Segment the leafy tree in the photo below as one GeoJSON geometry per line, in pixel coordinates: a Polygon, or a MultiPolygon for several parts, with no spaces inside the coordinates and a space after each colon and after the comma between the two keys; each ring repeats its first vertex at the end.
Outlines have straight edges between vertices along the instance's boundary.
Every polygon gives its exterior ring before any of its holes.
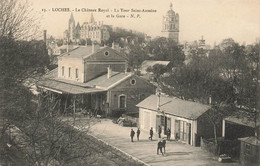
{"type": "Polygon", "coordinates": [[[233,108],[227,110],[238,110],[235,108],[240,108],[246,111],[248,118],[255,121],[257,116],[257,85],[258,87],[257,79],[259,55],[259,45],[249,46],[248,47],[242,46],[230,39],[225,39],[220,45],[211,50],[208,57],[199,55],[197,51],[193,54],[189,64],[179,67],[167,78],[163,79],[164,84],[174,87],[171,91],[167,90],[166,93],[177,95],[181,98],[190,99],[195,101],[199,101],[206,104],[210,95],[212,97],[213,111],[213,115],[209,115],[208,119],[212,122],[213,126],[218,126],[217,119],[229,114],[225,112],[225,108],[233,108]]]}
{"type": "Polygon", "coordinates": [[[57,42],[57,46],[59,47],[63,45],[63,40],[62,39],[58,39],[57,42]]]}
{"type": "Polygon", "coordinates": [[[156,64],[151,67],[149,67],[147,68],[147,72],[152,72],[154,75],[157,82],[160,82],[160,78],[163,74],[167,72],[167,66],[160,64],[156,64]]]}
{"type": "Polygon", "coordinates": [[[87,41],[83,39],[80,39],[79,44],[80,45],[86,45],[87,41]]]}
{"type": "Polygon", "coordinates": [[[153,59],[156,60],[167,61],[171,61],[171,66],[173,67],[183,65],[183,63],[185,59],[185,57],[181,47],[179,46],[172,40],[161,37],[153,40],[149,43],[148,42],[147,48],[148,52],[153,55],[153,59]]]}
{"type": "Polygon", "coordinates": [[[129,46],[129,50],[130,50],[128,55],[128,59],[129,67],[130,67],[132,71],[136,71],[138,73],[140,69],[141,64],[144,60],[148,59],[148,57],[143,47],[142,47],[138,44],[132,44],[130,45],[129,46]]]}

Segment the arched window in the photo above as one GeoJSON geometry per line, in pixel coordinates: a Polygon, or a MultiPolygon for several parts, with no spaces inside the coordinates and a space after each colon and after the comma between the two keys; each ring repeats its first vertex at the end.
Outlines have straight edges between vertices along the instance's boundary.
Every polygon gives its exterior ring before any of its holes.
{"type": "Polygon", "coordinates": [[[123,95],[119,95],[118,100],[119,100],[118,102],[118,106],[121,110],[122,109],[126,108],[126,95],[122,94],[123,95]]]}

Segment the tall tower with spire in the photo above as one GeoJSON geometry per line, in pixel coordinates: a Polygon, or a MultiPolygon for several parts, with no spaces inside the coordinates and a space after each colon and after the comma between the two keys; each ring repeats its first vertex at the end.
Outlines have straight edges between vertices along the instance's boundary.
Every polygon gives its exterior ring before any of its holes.
{"type": "Polygon", "coordinates": [[[179,14],[174,12],[172,3],[170,3],[170,8],[167,12],[165,16],[163,16],[162,32],[162,36],[173,40],[177,43],[179,42],[179,14]]]}
{"type": "Polygon", "coordinates": [[[93,23],[95,23],[95,19],[94,18],[93,13],[91,13],[90,21],[88,22],[93,23]]]}
{"type": "Polygon", "coordinates": [[[69,40],[74,41],[72,40],[76,37],[74,37],[75,25],[75,21],[73,15],[73,14],[72,12],[69,20],[68,23],[68,36],[69,40]]]}

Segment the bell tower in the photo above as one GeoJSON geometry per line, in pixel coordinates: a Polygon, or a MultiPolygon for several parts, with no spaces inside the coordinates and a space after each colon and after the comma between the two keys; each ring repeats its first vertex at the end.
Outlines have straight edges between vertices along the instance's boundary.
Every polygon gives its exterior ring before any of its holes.
{"type": "Polygon", "coordinates": [[[162,36],[173,40],[177,43],[179,42],[179,14],[174,12],[172,3],[170,3],[170,8],[167,12],[165,16],[163,16],[162,31],[162,36]]]}

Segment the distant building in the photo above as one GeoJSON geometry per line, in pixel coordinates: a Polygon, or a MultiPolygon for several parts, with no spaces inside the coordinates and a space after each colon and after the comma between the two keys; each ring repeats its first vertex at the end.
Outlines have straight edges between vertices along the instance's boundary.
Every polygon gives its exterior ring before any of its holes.
{"type": "Polygon", "coordinates": [[[104,115],[113,115],[119,112],[123,113],[128,112],[138,112],[136,104],[151,94],[155,93],[155,86],[132,73],[127,72],[127,60],[125,56],[119,52],[109,47],[101,47],[92,43],[92,46],[81,46],[63,54],[58,59],[58,67],[47,74],[37,83],[37,86],[44,91],[47,91],[58,97],[59,109],[61,111],[71,106],[78,111],[81,109],[87,110],[94,114],[98,113],[104,115]]]}
{"type": "Polygon", "coordinates": [[[162,32],[162,36],[167,38],[172,39],[177,43],[179,43],[179,14],[174,12],[172,8],[173,8],[172,2],[170,5],[170,11],[169,9],[164,17],[163,15],[162,32]]]}
{"type": "Polygon", "coordinates": [[[91,16],[90,20],[85,22],[80,26],[79,21],[75,27],[75,22],[72,12],[69,20],[68,23],[68,30],[67,28],[64,32],[64,40],[71,43],[78,43],[80,39],[89,40],[93,41],[91,42],[101,43],[105,41],[109,40],[110,36],[108,29],[108,26],[103,24],[103,21],[96,22],[92,13],[91,16]]]}
{"type": "Polygon", "coordinates": [[[89,22],[84,22],[81,27],[80,32],[80,38],[85,40],[89,39],[93,42],[101,43],[101,42],[109,40],[110,36],[107,26],[103,25],[103,21],[97,22],[95,20],[93,14],[91,14],[91,17],[89,22]]]}

